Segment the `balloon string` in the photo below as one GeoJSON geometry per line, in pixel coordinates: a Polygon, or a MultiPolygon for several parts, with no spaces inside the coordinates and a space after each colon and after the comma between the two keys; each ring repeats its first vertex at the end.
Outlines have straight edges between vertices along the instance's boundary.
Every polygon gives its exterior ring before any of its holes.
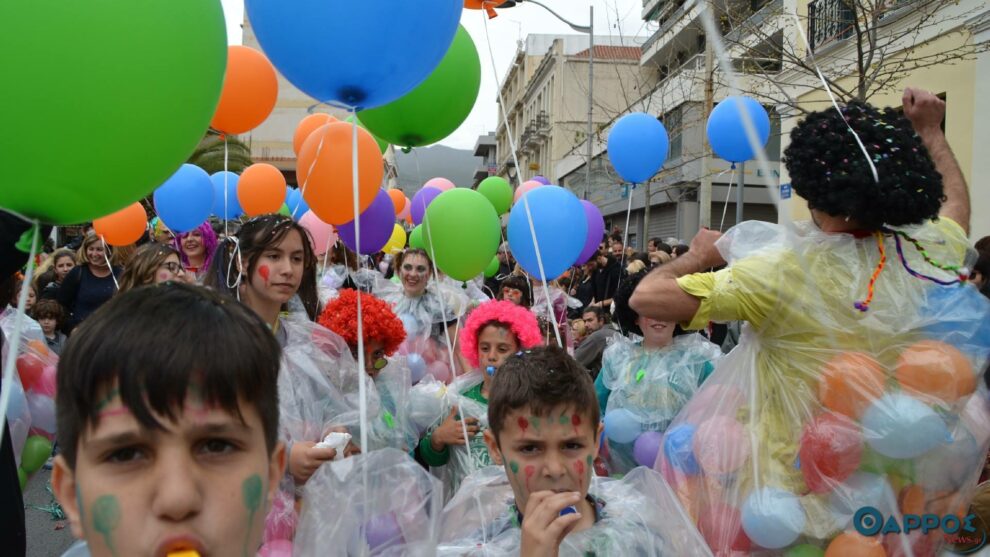
{"type": "MultiPolygon", "coordinates": [[[[623,246],[620,258],[620,263],[619,267],[620,277],[624,267],[626,248],[628,240],[629,228],[631,213],[631,207],[633,198],[633,194],[636,184],[631,184],[628,194],[628,201],[626,218],[624,231],[623,232],[623,246]]],[[[650,202],[647,198],[646,203],[650,202]]]]}
{"type": "MultiPolygon", "coordinates": [[[[363,321],[361,296],[357,295],[357,346],[359,389],[360,438],[362,451],[369,452],[369,448],[367,444],[368,436],[368,415],[366,385],[365,360],[363,330],[363,321]]],[[[355,248],[360,254],[360,236],[361,232],[360,221],[359,190],[359,162],[357,142],[358,138],[356,109],[352,107],[352,188],[354,220],[355,248]]]]}
{"type": "Polygon", "coordinates": [[[100,234],[100,238],[103,248],[103,253],[105,261],[110,272],[110,275],[114,283],[116,289],[119,290],[119,284],[113,272],[113,267],[108,255],[109,248],[103,236],[100,234]]]}
{"type": "Polygon", "coordinates": [[[229,214],[228,203],[228,175],[229,177],[228,166],[229,156],[227,135],[223,133],[224,149],[224,212],[223,216],[225,237],[229,236],[228,219],[229,214]]]}
{"type": "MultiPolygon", "coordinates": [[[[527,218],[536,256],[544,293],[549,312],[549,319],[553,325],[556,340],[559,346],[563,347],[556,316],[554,312],[547,284],[547,279],[538,242],[536,231],[527,196],[523,195],[522,200],[527,218]]],[[[507,118],[507,108],[500,87],[498,96],[501,107],[502,117],[514,164],[517,171],[517,182],[519,179],[519,173],[520,169],[515,142],[507,118]]],[[[488,19],[485,14],[481,13],[484,24],[485,34],[494,75],[496,83],[499,83],[492,45],[490,39],[488,27],[488,19]]],[[[593,141],[590,136],[587,141],[593,141]]],[[[590,159],[587,164],[591,164],[590,159]]]]}
{"type": "MultiPolygon", "coordinates": [[[[319,160],[320,154],[324,146],[327,134],[323,133],[320,137],[316,152],[308,170],[306,178],[303,183],[299,188],[300,192],[300,200],[293,208],[291,217],[295,220],[299,209],[302,205],[309,179],[313,174],[316,165],[319,160]]],[[[355,109],[350,109],[354,115],[355,127],[357,118],[355,109]]],[[[357,198],[355,198],[355,207],[358,208],[357,198]]],[[[357,186],[355,182],[355,197],[357,194],[357,186]]],[[[356,144],[354,148],[356,151],[356,144]]]]}
{"type": "MultiPolygon", "coordinates": [[[[727,193],[725,201],[723,205],[723,212],[719,228],[719,232],[723,232],[725,220],[726,219],[728,202],[731,196],[732,188],[736,179],[735,173],[730,169],[719,173],[716,178],[720,177],[727,172],[731,172],[730,177],[727,193]]],[[[734,169],[734,163],[733,166],[734,169]]]]}
{"type": "MultiPolygon", "coordinates": [[[[25,316],[29,286],[33,280],[39,237],[40,222],[36,220],[27,220],[33,224],[33,231],[25,277],[18,295],[18,301],[13,326],[13,332],[8,342],[8,351],[6,359],[3,364],[2,385],[0,389],[0,443],[2,443],[7,423],[6,415],[13,389],[10,387],[14,380],[14,372],[20,344],[22,327],[25,316]]],[[[12,212],[20,218],[25,218],[12,212]]]]}

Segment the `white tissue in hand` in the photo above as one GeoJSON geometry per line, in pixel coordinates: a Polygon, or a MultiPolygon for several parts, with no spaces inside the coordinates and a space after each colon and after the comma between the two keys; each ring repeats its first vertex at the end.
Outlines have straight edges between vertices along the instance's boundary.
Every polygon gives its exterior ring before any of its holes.
{"type": "Polygon", "coordinates": [[[349,433],[341,432],[331,432],[320,442],[314,445],[319,448],[331,448],[338,452],[337,458],[340,458],[342,449],[349,443],[352,437],[349,433]]]}

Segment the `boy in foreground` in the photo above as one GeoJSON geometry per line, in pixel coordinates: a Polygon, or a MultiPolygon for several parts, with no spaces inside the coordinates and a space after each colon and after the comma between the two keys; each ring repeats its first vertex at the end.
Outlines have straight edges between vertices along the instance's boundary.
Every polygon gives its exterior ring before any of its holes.
{"type": "Polygon", "coordinates": [[[75,332],[59,362],[57,404],[58,442],[63,451],[56,459],[51,483],[77,537],[85,539],[92,556],[255,556],[262,538],[265,516],[285,466],[284,446],[277,442],[278,424],[277,376],[281,349],[268,328],[252,310],[203,288],[170,283],[127,291],[106,304],[75,332]]]}

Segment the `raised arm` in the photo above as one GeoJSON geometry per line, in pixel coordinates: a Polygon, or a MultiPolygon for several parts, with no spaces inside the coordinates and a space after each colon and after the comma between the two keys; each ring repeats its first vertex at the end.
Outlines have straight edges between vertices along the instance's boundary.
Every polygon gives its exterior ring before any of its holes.
{"type": "Polygon", "coordinates": [[[970,202],[968,188],[961,170],[941,128],[941,124],[945,115],[945,102],[929,92],[909,87],[905,89],[902,100],[905,115],[911,122],[926,148],[943,180],[944,192],[946,199],[941,208],[940,215],[951,219],[960,225],[968,235],[970,228],[970,202]]]}
{"type": "Polygon", "coordinates": [[[715,242],[721,237],[721,233],[703,228],[694,238],[687,253],[657,268],[641,281],[630,299],[630,307],[640,315],[664,321],[684,322],[689,321],[694,317],[700,306],[700,301],[680,288],[675,280],[682,276],[703,271],[726,264],[715,246],[715,242]]]}

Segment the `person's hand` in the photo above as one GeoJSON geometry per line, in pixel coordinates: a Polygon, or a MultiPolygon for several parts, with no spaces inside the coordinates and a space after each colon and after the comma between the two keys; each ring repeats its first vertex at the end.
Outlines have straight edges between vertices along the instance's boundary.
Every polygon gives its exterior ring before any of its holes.
{"type": "Polygon", "coordinates": [[[290,460],[289,467],[290,472],[297,484],[305,484],[321,464],[334,459],[336,455],[336,451],[331,448],[325,448],[315,447],[316,442],[297,442],[292,447],[289,459],[290,460]]]}
{"type": "Polygon", "coordinates": [[[924,137],[933,133],[942,134],[941,125],[945,116],[945,102],[930,92],[915,88],[907,87],[904,92],[902,99],[904,113],[911,123],[918,135],[924,137]]]}
{"type": "Polygon", "coordinates": [[[720,232],[702,227],[691,242],[687,253],[698,260],[701,269],[706,269],[725,265],[726,263],[721,254],[715,246],[715,242],[723,236],[720,232]]]}
{"type": "MultiPolygon", "coordinates": [[[[362,453],[360,449],[357,445],[355,445],[352,438],[343,449],[343,456],[346,458],[362,453]]],[[[349,433],[348,428],[341,426],[335,426],[327,429],[327,433],[335,432],[338,433],[349,433]]],[[[327,437],[325,433],[323,437],[327,437]]]]}
{"type": "Polygon", "coordinates": [[[560,512],[568,506],[576,506],[580,500],[580,494],[576,492],[557,493],[552,491],[538,491],[530,494],[524,514],[521,537],[520,557],[557,557],[560,544],[564,538],[583,517],[579,512],[571,513],[561,516],[560,512]]]}
{"type": "MultiPolygon", "coordinates": [[[[432,448],[436,451],[441,451],[446,447],[450,445],[464,445],[465,442],[461,420],[456,419],[459,409],[456,405],[452,407],[448,416],[440,426],[432,433],[430,443],[432,448]]],[[[477,419],[472,417],[467,417],[463,421],[469,436],[472,437],[479,432],[480,426],[477,419]]]]}

